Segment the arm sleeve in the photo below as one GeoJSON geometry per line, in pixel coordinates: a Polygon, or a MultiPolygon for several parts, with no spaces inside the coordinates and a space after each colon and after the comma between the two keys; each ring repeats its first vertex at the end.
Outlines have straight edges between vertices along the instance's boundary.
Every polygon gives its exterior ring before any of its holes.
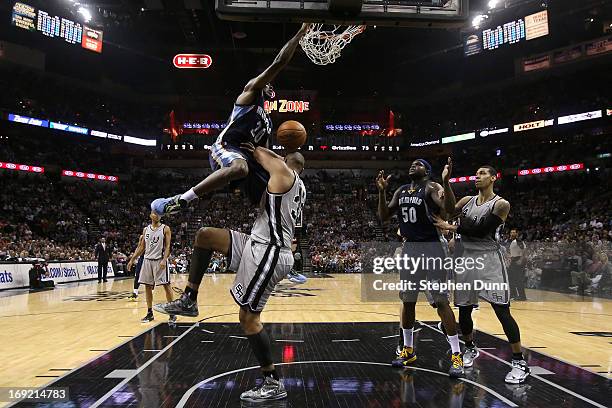
{"type": "Polygon", "coordinates": [[[457,232],[459,234],[465,234],[469,236],[475,236],[473,237],[483,238],[492,233],[501,225],[503,224],[503,220],[498,216],[491,213],[485,218],[483,222],[478,225],[466,225],[463,223],[458,227],[457,232]]]}

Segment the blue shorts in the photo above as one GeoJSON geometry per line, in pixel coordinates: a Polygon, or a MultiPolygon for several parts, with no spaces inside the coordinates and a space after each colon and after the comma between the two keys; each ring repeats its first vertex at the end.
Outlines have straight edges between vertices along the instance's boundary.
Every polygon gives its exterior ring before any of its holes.
{"type": "Polygon", "coordinates": [[[243,179],[234,181],[230,184],[230,188],[234,188],[239,187],[246,195],[253,204],[258,204],[264,191],[265,191],[269,180],[269,175],[265,169],[256,161],[250,152],[246,152],[239,148],[225,143],[216,143],[212,146],[209,158],[210,165],[213,171],[230,166],[232,162],[238,159],[246,160],[249,170],[248,176],[243,179]]]}
{"type": "Polygon", "coordinates": [[[221,143],[215,142],[212,146],[209,157],[209,161],[212,169],[215,171],[221,168],[225,167],[229,167],[234,160],[240,159],[249,161],[248,160],[245,153],[238,148],[221,143]]]}

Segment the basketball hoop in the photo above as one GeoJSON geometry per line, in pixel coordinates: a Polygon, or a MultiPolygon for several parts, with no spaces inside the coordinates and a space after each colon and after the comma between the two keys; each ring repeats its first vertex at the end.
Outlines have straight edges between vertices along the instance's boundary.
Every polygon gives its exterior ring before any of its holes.
{"type": "Polygon", "coordinates": [[[356,26],[354,25],[346,27],[336,25],[330,26],[326,29],[324,24],[313,24],[300,41],[302,48],[311,61],[318,65],[326,65],[335,62],[346,45],[351,42],[354,37],[364,31],[366,27],[365,25],[356,26]]]}

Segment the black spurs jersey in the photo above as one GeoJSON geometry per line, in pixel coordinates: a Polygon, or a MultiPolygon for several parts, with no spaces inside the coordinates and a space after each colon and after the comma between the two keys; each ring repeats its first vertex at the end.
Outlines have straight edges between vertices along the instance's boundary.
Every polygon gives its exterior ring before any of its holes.
{"type": "Polygon", "coordinates": [[[236,148],[240,148],[240,144],[250,142],[257,146],[267,147],[268,142],[272,133],[272,122],[270,117],[264,108],[264,104],[263,91],[252,104],[244,105],[234,104],[233,110],[226,127],[219,135],[216,142],[231,146],[236,148]]]}
{"type": "Polygon", "coordinates": [[[427,183],[412,185],[408,184],[401,187],[398,202],[398,213],[400,230],[400,234],[405,240],[413,242],[420,242],[439,241],[440,237],[437,229],[433,224],[432,214],[440,212],[438,208],[433,202],[427,202],[426,195],[427,183]]]}

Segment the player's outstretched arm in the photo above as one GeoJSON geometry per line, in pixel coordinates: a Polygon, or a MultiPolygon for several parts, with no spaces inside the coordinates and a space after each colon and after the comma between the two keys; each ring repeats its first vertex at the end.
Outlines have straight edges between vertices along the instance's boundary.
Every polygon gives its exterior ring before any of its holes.
{"type": "Polygon", "coordinates": [[[236,101],[237,104],[250,104],[261,90],[276,77],[289,62],[292,58],[298,45],[300,40],[307,31],[311,24],[304,23],[299,30],[284,46],[276,57],[272,64],[259,75],[248,82],[243,91],[239,96],[236,101]]]}
{"type": "Polygon", "coordinates": [[[378,215],[381,221],[386,221],[390,218],[392,213],[396,210],[399,203],[399,189],[395,192],[391,201],[392,202],[387,203],[386,198],[386,193],[391,175],[385,177],[384,170],[381,170],[376,178],[376,182],[379,192],[378,215]]]}

